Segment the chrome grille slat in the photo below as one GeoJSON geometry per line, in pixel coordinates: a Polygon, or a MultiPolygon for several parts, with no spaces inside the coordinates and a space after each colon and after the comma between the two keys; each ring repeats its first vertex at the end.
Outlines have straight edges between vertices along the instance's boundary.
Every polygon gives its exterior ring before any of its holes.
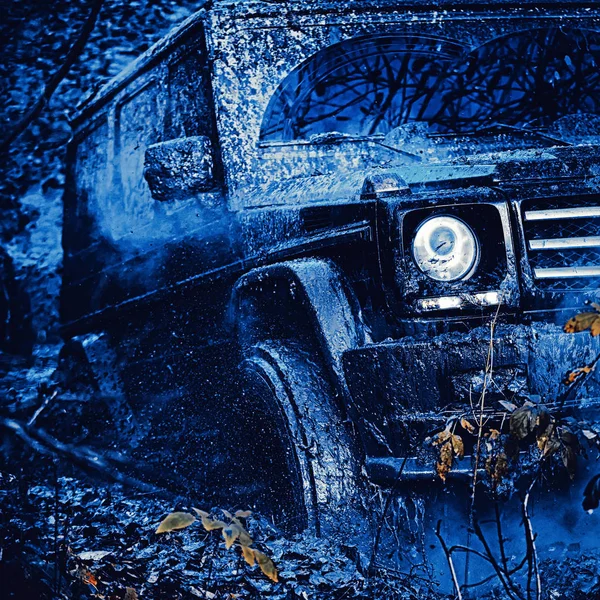
{"type": "Polygon", "coordinates": [[[535,280],[539,288],[560,291],[590,290],[600,288],[600,197],[594,196],[537,199],[524,201],[522,205],[523,226],[529,263],[535,280]]]}
{"type": "Polygon", "coordinates": [[[577,207],[557,209],[541,210],[536,210],[526,211],[524,214],[525,221],[538,221],[549,220],[570,219],[591,218],[600,217],[600,206],[596,207],[577,207]]]}
{"type": "Polygon", "coordinates": [[[534,274],[537,279],[548,279],[590,277],[600,277],[600,266],[584,266],[580,267],[568,267],[546,268],[534,268],[534,274]]]}
{"type": "Polygon", "coordinates": [[[588,237],[559,238],[551,239],[535,239],[529,240],[529,248],[532,250],[555,250],[568,249],[591,248],[600,248],[600,236],[592,236],[588,237]]]}

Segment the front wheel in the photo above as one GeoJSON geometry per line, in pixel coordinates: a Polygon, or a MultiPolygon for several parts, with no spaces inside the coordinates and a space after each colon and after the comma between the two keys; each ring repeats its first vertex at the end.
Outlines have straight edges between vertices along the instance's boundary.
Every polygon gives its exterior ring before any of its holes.
{"type": "Polygon", "coordinates": [[[246,457],[248,480],[258,507],[289,532],[308,529],[319,535],[342,529],[348,532],[354,525],[365,529],[361,503],[360,462],[357,445],[342,418],[332,386],[320,361],[314,360],[306,350],[287,345],[260,344],[250,350],[240,364],[239,415],[241,424],[239,446],[246,457]]]}

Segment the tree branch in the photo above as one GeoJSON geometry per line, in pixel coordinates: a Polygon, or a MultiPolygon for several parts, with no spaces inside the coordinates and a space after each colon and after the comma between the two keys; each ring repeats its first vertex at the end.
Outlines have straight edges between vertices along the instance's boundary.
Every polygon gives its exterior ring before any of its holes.
{"type": "Polygon", "coordinates": [[[21,120],[17,123],[0,144],[0,153],[5,153],[13,143],[41,113],[53,94],[70,70],[83,51],[92,32],[103,4],[105,0],[93,0],[91,11],[84,24],[78,37],[69,50],[62,65],[50,79],[44,87],[43,92],[35,102],[26,112],[21,120]]]}
{"type": "Polygon", "coordinates": [[[438,521],[435,533],[439,540],[443,551],[446,557],[449,567],[452,579],[457,595],[458,600],[462,600],[461,588],[457,578],[456,572],[452,558],[451,552],[449,550],[441,534],[441,526],[442,520],[438,521]]]}
{"type": "Polygon", "coordinates": [[[156,487],[124,474],[115,466],[115,460],[101,455],[86,447],[76,447],[59,441],[40,429],[33,428],[12,419],[0,418],[0,426],[12,432],[33,450],[42,454],[65,459],[69,461],[86,472],[91,472],[110,481],[117,482],[144,491],[152,492],[157,491],[156,487]]]}

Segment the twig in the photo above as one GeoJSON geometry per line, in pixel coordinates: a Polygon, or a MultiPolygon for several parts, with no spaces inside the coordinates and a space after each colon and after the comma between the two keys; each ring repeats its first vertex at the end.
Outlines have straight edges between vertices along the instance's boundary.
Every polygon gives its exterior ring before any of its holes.
{"type": "Polygon", "coordinates": [[[595,367],[600,360],[600,353],[598,353],[591,363],[587,365],[590,369],[581,375],[557,398],[556,403],[558,406],[557,412],[562,411],[565,406],[566,402],[572,400],[576,395],[592,372],[594,372],[595,367]]]}
{"type": "Polygon", "coordinates": [[[508,596],[512,600],[516,598],[520,600],[524,600],[508,574],[503,571],[502,567],[498,564],[478,522],[475,520],[473,525],[474,531],[483,546],[490,563],[494,569],[508,596]]]}
{"type": "Polygon", "coordinates": [[[504,571],[508,573],[508,563],[505,550],[504,543],[500,513],[499,503],[497,498],[495,498],[494,506],[495,508],[495,519],[499,546],[502,564],[504,571]]]}
{"type": "Polygon", "coordinates": [[[531,582],[532,574],[535,574],[536,588],[536,600],[541,600],[542,596],[542,591],[538,557],[535,542],[535,537],[528,512],[528,504],[531,492],[537,480],[538,474],[532,480],[528,488],[524,498],[522,507],[523,519],[526,536],[528,563],[528,571],[527,594],[529,600],[531,596],[531,582]]]}
{"type": "Polygon", "coordinates": [[[441,525],[442,521],[439,519],[435,532],[440,542],[440,544],[445,555],[448,563],[452,579],[457,595],[458,600],[463,600],[460,586],[457,577],[451,553],[448,548],[441,534],[441,525]]]}
{"type": "Polygon", "coordinates": [[[408,455],[404,457],[395,479],[394,484],[388,494],[383,510],[374,541],[373,548],[367,572],[368,574],[372,573],[376,556],[380,541],[382,531],[391,502],[392,499],[395,495],[399,486],[404,468],[408,458],[408,455]]]}
{"type": "Polygon", "coordinates": [[[481,442],[483,431],[485,408],[485,400],[488,382],[491,378],[493,373],[494,357],[494,334],[501,304],[498,304],[498,307],[490,325],[490,338],[482,391],[480,396],[479,409],[478,430],[475,458],[475,463],[472,483],[471,506],[471,517],[473,512],[475,497],[478,470],[481,447],[481,442]]]}
{"type": "Polygon", "coordinates": [[[84,24],[80,32],[78,37],[69,50],[62,65],[60,67],[44,87],[42,94],[27,111],[23,117],[8,134],[0,145],[0,153],[6,152],[10,146],[27,128],[39,115],[47,104],[53,94],[70,70],[73,65],[79,57],[86,45],[90,35],[93,30],[104,1],[105,0],[94,0],[91,11],[84,24]]]}
{"type": "MultiPolygon", "coordinates": [[[[473,474],[471,495],[469,513],[469,525],[473,527],[477,480],[481,450],[481,444],[483,433],[485,409],[485,400],[488,382],[492,378],[494,361],[494,337],[495,329],[500,309],[502,305],[499,303],[490,325],[490,336],[483,383],[479,404],[479,417],[476,421],[478,426],[476,447],[475,450],[475,461],[473,474]]],[[[467,554],[465,562],[465,584],[468,585],[469,573],[469,554],[467,554]]],[[[467,535],[467,545],[470,545],[470,529],[467,535]]]]}
{"type": "Polygon", "coordinates": [[[36,420],[41,413],[57,395],[59,392],[55,391],[49,396],[48,396],[38,409],[35,412],[29,421],[28,420],[27,426],[33,425],[36,420]]]}
{"type": "Polygon", "coordinates": [[[10,430],[32,449],[42,454],[66,459],[83,470],[90,471],[102,476],[106,479],[149,492],[158,489],[153,486],[121,473],[112,463],[111,459],[98,454],[88,447],[74,447],[57,440],[42,430],[33,428],[12,419],[0,418],[0,426],[10,430]]]}
{"type": "Polygon", "coordinates": [[[59,558],[58,543],[59,521],[59,487],[57,463],[57,460],[55,456],[53,463],[54,485],[55,489],[54,500],[54,565],[54,592],[57,598],[59,596],[60,588],[60,577],[59,558]]]}

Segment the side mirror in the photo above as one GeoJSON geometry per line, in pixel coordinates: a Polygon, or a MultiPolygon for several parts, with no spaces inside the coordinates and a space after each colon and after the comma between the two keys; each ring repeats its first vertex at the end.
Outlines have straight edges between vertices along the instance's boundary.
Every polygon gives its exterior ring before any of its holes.
{"type": "Polygon", "coordinates": [[[175,139],[155,144],[148,147],[145,154],[144,169],[144,176],[149,185],[152,196],[155,200],[162,201],[183,200],[199,192],[205,192],[214,189],[213,162],[213,154],[211,140],[205,136],[199,136],[175,139]]]}

